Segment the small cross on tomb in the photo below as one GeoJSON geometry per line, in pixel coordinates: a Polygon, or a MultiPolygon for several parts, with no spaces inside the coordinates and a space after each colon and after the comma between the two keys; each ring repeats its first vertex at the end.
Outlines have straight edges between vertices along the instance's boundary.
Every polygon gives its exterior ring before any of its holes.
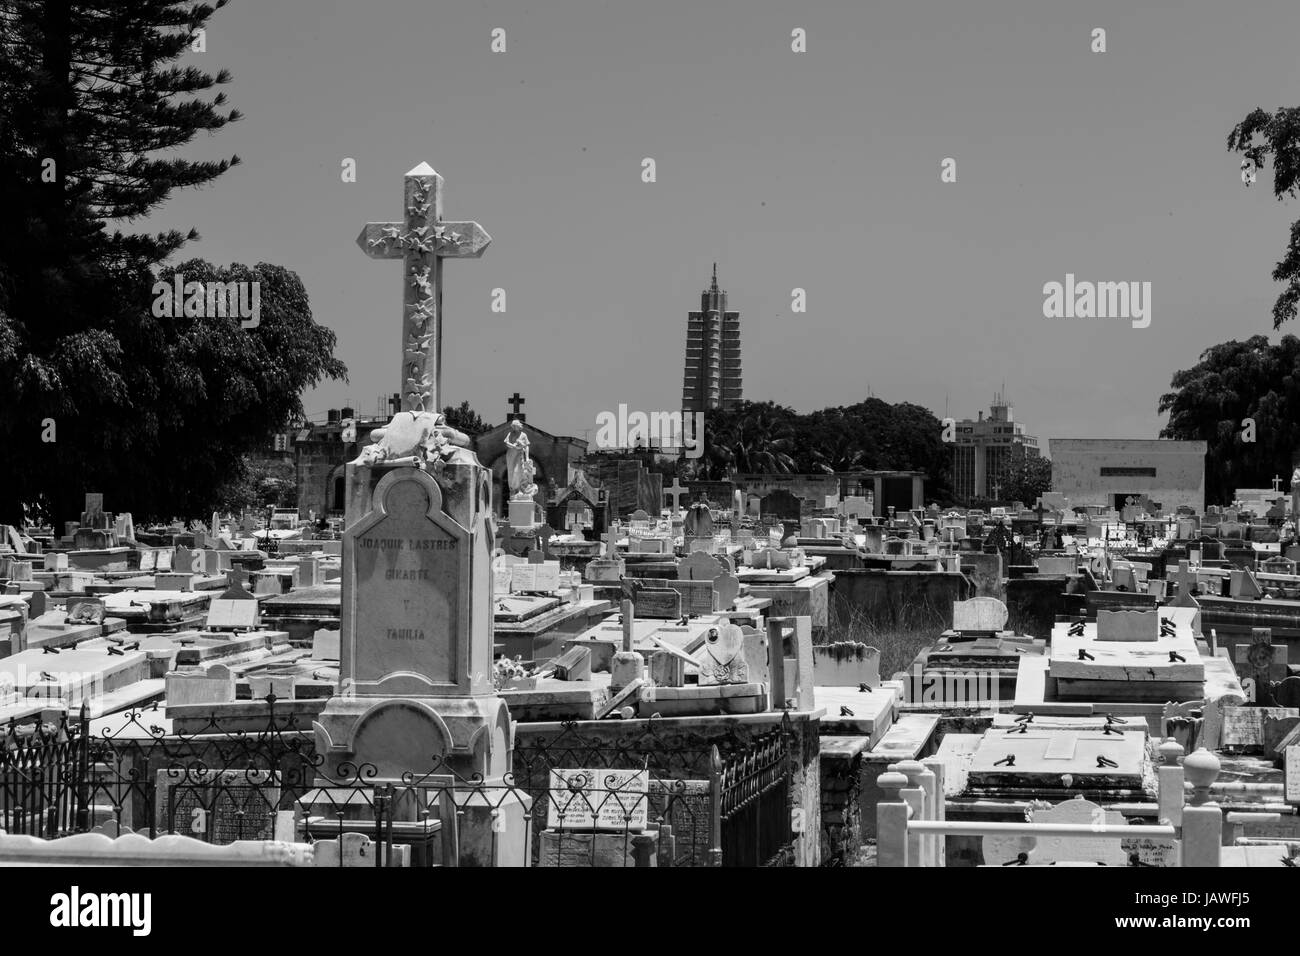
{"type": "Polygon", "coordinates": [[[606,545],[606,557],[612,558],[616,557],[617,543],[620,536],[618,525],[610,525],[605,533],[601,535],[601,539],[606,545]]]}
{"type": "Polygon", "coordinates": [[[1174,577],[1178,588],[1178,598],[1189,598],[1193,596],[1198,584],[1196,572],[1191,569],[1190,563],[1186,560],[1180,560],[1178,569],[1174,577]]]}
{"type": "Polygon", "coordinates": [[[1013,773],[1030,779],[1039,778],[1059,787],[1062,775],[1084,776],[1095,775],[1131,777],[1140,781],[1142,760],[1145,752],[1145,735],[1124,732],[1124,728],[1112,726],[1088,731],[1068,729],[1035,729],[1023,724],[1019,729],[996,728],[987,732],[978,749],[971,766],[973,784],[990,775],[1013,773]]]}
{"type": "Polygon", "coordinates": [[[521,422],[526,422],[526,415],[520,411],[520,406],[525,404],[526,400],[516,391],[512,396],[507,399],[508,403],[512,405],[512,410],[507,416],[507,422],[517,420],[521,422]]]}
{"type": "Polygon", "coordinates": [[[681,511],[680,501],[682,497],[688,494],[688,489],[680,484],[679,478],[675,477],[672,486],[664,490],[664,494],[672,498],[672,511],[673,515],[678,515],[681,511]]]}
{"type": "Polygon", "coordinates": [[[357,238],[358,245],[372,258],[403,259],[404,316],[401,372],[403,411],[437,411],[441,410],[442,264],[444,258],[480,258],[491,239],[477,222],[448,222],[442,220],[442,178],[426,163],[421,163],[404,176],[405,218],[400,222],[368,223],[357,238]]]}
{"type": "Polygon", "coordinates": [[[1282,480],[1280,476],[1275,475],[1272,480],[1273,487],[1273,491],[1276,492],[1280,491],[1280,484],[1282,480]]]}
{"type": "Polygon", "coordinates": [[[1287,645],[1273,645],[1271,641],[1271,628],[1252,628],[1251,642],[1247,644],[1237,644],[1235,654],[1239,675],[1251,682],[1246,687],[1251,700],[1263,706],[1275,706],[1273,693],[1274,683],[1286,679],[1288,675],[1287,645]]]}

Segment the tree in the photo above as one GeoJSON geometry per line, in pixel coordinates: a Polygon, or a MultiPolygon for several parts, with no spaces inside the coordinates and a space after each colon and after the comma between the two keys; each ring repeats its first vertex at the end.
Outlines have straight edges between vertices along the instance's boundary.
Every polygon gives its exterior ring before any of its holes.
{"type": "Polygon", "coordinates": [[[872,397],[854,405],[825,409],[800,418],[799,422],[800,444],[799,457],[801,470],[828,473],[859,470],[917,470],[925,473],[929,483],[926,496],[945,500],[951,493],[951,454],[941,440],[942,425],[928,409],[909,403],[890,404],[879,398],[872,397]]]}
{"type": "Polygon", "coordinates": [[[1051,460],[1041,456],[1030,456],[1020,453],[1012,456],[1004,472],[999,479],[999,499],[1005,501],[1019,501],[1031,509],[1042,494],[1051,490],[1051,460]]]}
{"type": "Polygon", "coordinates": [[[448,406],[444,408],[443,413],[448,425],[471,436],[479,435],[488,430],[488,425],[477,412],[472,409],[467,400],[463,400],[459,406],[448,406]]]}
{"type": "Polygon", "coordinates": [[[186,281],[256,281],[261,283],[261,325],[244,330],[234,318],[153,316],[154,282],[177,271],[160,268],[196,232],[150,235],[109,232],[109,223],[138,219],[156,208],[177,188],[204,186],[238,162],[238,157],[214,162],[177,158],[172,151],[239,118],[220,95],[203,96],[231,77],[175,65],[215,10],[223,5],[136,1],[0,0],[0,199],[7,216],[0,238],[0,439],[0,521],[18,523],[28,510],[55,523],[80,511],[82,493],[94,489],[141,516],[207,512],[219,501],[222,484],[237,479],[243,456],[301,411],[300,391],[325,377],[344,378],[347,370],[332,357],[334,334],[314,324],[298,277],[274,265],[215,267],[197,260],[179,267],[186,281]]]}
{"type": "Polygon", "coordinates": [[[765,474],[829,474],[860,470],[918,470],[928,475],[930,496],[943,499],[950,495],[951,475],[950,455],[941,440],[941,422],[927,409],[908,403],[890,404],[876,397],[851,406],[827,408],[804,415],[772,402],[742,402],[728,410],[712,411],[706,417],[704,455],[694,464],[696,478],[723,479],[738,473],[765,474]]]}
{"type": "Polygon", "coordinates": [[[269,506],[285,508],[295,505],[297,492],[295,466],[293,460],[275,460],[245,456],[237,473],[229,478],[220,490],[220,510],[236,514],[246,511],[260,511],[269,506]]]}
{"type": "MultiPolygon", "coordinates": [[[[115,350],[83,358],[94,375],[61,374],[62,389],[50,398],[57,423],[57,441],[44,446],[35,469],[13,459],[0,466],[8,472],[4,486],[19,502],[40,503],[50,519],[72,512],[86,490],[103,491],[107,500],[142,517],[205,514],[221,504],[228,486],[241,480],[244,456],[265,446],[285,423],[303,417],[301,392],[326,377],[343,378],[347,370],[332,355],[336,335],[313,322],[305,290],[297,275],[270,263],[218,269],[199,259],[162,271],[162,283],[181,273],[187,282],[257,282],[260,289],[260,322],[256,328],[242,328],[238,317],[197,318],[156,316],[147,311],[94,333],[114,342],[115,350]]],[[[23,356],[6,356],[0,348],[0,393],[12,390],[15,406],[28,401],[29,379],[21,374],[23,356]]],[[[58,371],[76,366],[65,358],[58,371]]]]}
{"type": "Polygon", "coordinates": [[[1204,350],[1196,367],[1174,373],[1170,391],[1159,398],[1158,412],[1170,414],[1161,438],[1207,441],[1206,502],[1229,503],[1238,487],[1270,487],[1273,474],[1290,475],[1293,450],[1300,446],[1300,339],[1287,334],[1274,346],[1262,334],[1243,341],[1231,341],[1204,350]]]}
{"type": "Polygon", "coordinates": [[[792,453],[795,448],[795,424],[799,416],[793,410],[770,402],[741,402],[731,409],[712,412],[706,415],[704,453],[696,464],[697,476],[716,479],[725,478],[738,473],[757,474],[789,474],[797,471],[792,453]]]}
{"type": "MultiPolygon", "coordinates": [[[[1300,186],[1300,108],[1281,108],[1271,113],[1257,107],[1229,133],[1227,140],[1228,149],[1242,154],[1246,160],[1260,169],[1267,168],[1268,156],[1272,157],[1274,170],[1273,189],[1275,197],[1280,202],[1285,197],[1293,197],[1300,186]]],[[[1287,284],[1273,306],[1273,321],[1275,330],[1285,321],[1295,318],[1300,300],[1300,219],[1292,224],[1289,245],[1275,268],[1271,278],[1287,284]]]]}

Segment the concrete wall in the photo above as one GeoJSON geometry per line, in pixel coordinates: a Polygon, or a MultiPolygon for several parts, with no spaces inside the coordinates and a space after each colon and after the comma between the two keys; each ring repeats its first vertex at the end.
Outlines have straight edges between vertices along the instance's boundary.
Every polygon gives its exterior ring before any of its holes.
{"type": "Polygon", "coordinates": [[[1054,439],[1050,442],[1052,463],[1052,490],[1064,494],[1072,506],[1093,505],[1113,508],[1116,494],[1144,494],[1169,512],[1185,504],[1203,513],[1205,501],[1205,465],[1206,441],[1188,441],[1113,439],[1054,439]],[[1103,469],[1155,469],[1155,475],[1101,475],[1103,469]]]}

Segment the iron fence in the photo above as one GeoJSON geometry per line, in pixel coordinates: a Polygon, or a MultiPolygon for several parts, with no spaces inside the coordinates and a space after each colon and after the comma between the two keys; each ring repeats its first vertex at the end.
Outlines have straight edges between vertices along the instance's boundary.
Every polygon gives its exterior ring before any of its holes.
{"type": "Polygon", "coordinates": [[[679,732],[659,718],[621,736],[568,724],[549,736],[525,735],[513,752],[513,772],[496,781],[461,777],[435,759],[429,773],[404,773],[399,780],[379,779],[375,766],[342,764],[332,776],[323,773],[324,756],[314,753],[314,735],[270,696],[265,725],[254,731],[226,731],[214,715],[196,730],[179,733],[164,725],[158,708],[128,711],[112,730],[94,736],[86,710],[52,724],[9,722],[0,751],[0,830],[49,838],[95,829],[146,834],[181,833],[215,844],[254,839],[339,840],[361,833],[374,845],[373,865],[385,866],[402,845],[411,865],[471,865],[500,860],[505,838],[528,849],[524,863],[547,866],[757,866],[786,860],[792,840],[790,802],[790,721],[763,734],[739,726],[719,736],[679,732]],[[470,823],[479,837],[471,850],[462,845],[461,834],[470,823]]]}

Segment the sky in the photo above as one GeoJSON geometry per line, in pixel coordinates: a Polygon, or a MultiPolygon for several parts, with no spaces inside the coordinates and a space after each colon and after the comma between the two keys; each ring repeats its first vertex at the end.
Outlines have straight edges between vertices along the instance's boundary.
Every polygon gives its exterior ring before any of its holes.
{"type": "Polygon", "coordinates": [[[201,234],[178,258],[279,263],[302,276],[316,321],[335,331],[350,381],[324,384],[304,396],[311,417],[349,403],[365,415],[399,387],[402,279],[399,263],[368,259],[354,243],[365,222],[401,219],[403,173],[425,160],[444,177],[444,217],[478,221],[493,238],[482,259],[445,262],[443,404],[467,400],[488,422],[504,421],[509,394],[521,392],[529,422],[551,433],[593,437],[601,411],[679,408],[687,312],[697,308],[713,264],[741,320],[745,397],[810,410],[874,397],[928,406],[937,416],[974,417],[1003,388],[1028,432],[1041,438],[1157,437],[1159,394],[1211,344],[1272,332],[1273,271],[1300,205],[1274,200],[1269,169],[1247,190],[1225,136],[1254,107],[1300,106],[1300,5],[1293,0],[1161,3],[1045,0],[910,0],[886,3],[752,0],[590,0],[417,2],[413,0],[237,0],[214,15],[196,65],[233,72],[226,94],[246,118],[185,148],[190,157],[241,156],[243,163],[201,190],[177,192],[141,228],[196,227],[201,234]],[[1151,282],[1150,327],[1119,319],[1044,318],[1044,284],[1076,280],[1151,282]],[[791,312],[793,289],[805,290],[806,313],[791,312]],[[806,30],[806,52],[791,51],[793,29],[806,30]],[[956,182],[941,182],[941,163],[955,159],[956,182]],[[1106,52],[1092,52],[1094,28],[1106,30],[1106,52]],[[656,182],[641,181],[644,158],[655,159],[656,182]],[[494,288],[506,290],[506,312],[492,312],[494,288]],[[506,52],[492,52],[492,30],[505,30],[506,52]],[[343,182],[343,159],[356,160],[356,182],[343,182]]]}

